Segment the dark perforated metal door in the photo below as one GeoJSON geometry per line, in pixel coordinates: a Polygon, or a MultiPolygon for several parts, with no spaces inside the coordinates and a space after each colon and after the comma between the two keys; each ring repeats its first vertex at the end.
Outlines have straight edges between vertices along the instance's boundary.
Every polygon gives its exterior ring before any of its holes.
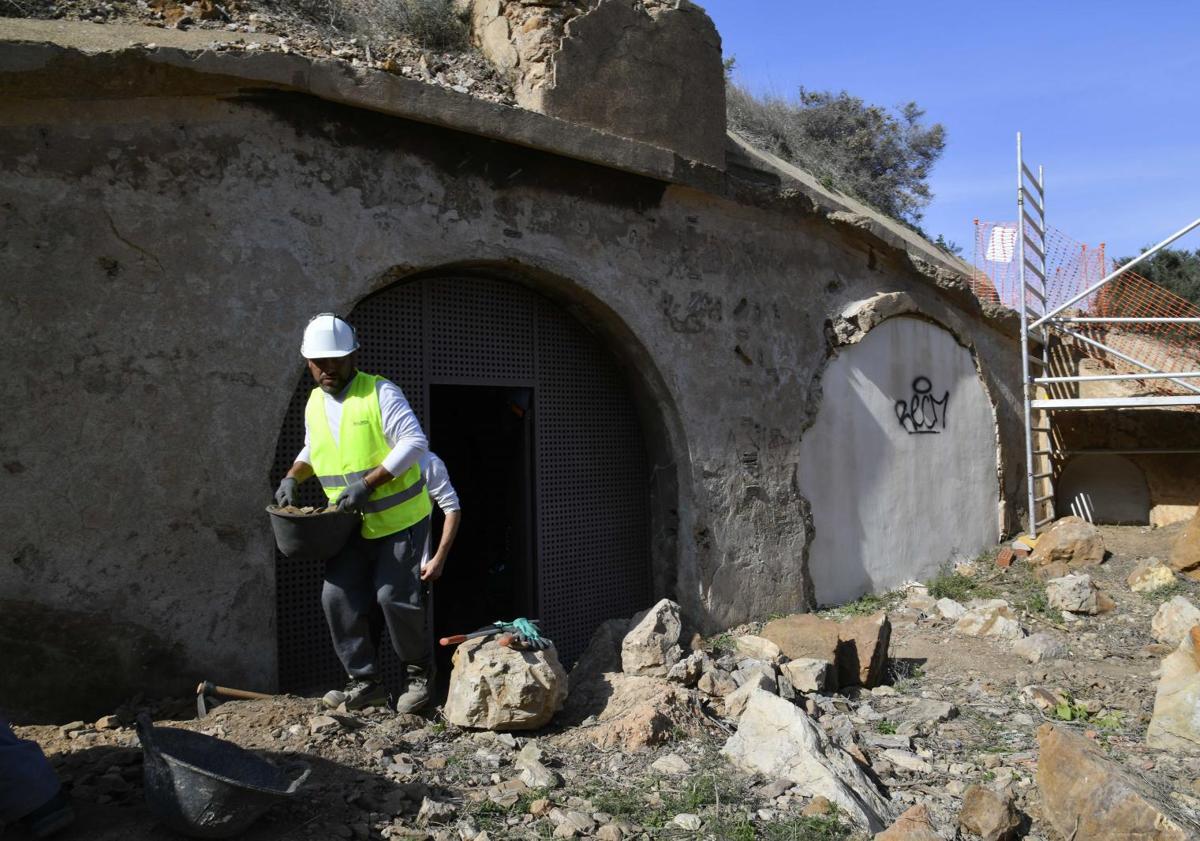
{"type": "MultiPolygon", "coordinates": [[[[561,657],[569,664],[583,651],[594,628],[605,618],[630,615],[650,600],[648,471],[641,433],[623,373],[603,347],[579,322],[543,297],[522,286],[485,278],[429,278],[394,286],[363,301],[349,317],[361,336],[360,369],[389,377],[401,387],[428,432],[430,384],[516,385],[532,387],[534,395],[534,488],[535,598],[545,631],[557,642],[561,657]]],[[[342,679],[320,608],[321,568],[276,558],[280,685],[283,690],[303,691],[337,683],[342,679]]],[[[312,384],[306,375],[300,378],[279,440],[272,480],[278,482],[303,443],[303,406],[312,384]]],[[[397,665],[389,651],[384,660],[386,674],[394,678],[397,665]]],[[[319,491],[311,481],[304,488],[310,502],[318,502],[319,491]]]]}

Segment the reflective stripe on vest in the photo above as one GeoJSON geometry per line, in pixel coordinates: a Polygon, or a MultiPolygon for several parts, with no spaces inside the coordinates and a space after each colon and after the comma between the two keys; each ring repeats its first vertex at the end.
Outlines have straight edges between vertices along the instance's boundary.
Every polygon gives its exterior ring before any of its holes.
{"type": "MultiPolygon", "coordinates": [[[[323,393],[318,387],[311,392],[305,411],[312,466],[329,500],[333,502],[348,485],[363,478],[380,465],[390,449],[383,431],[377,388],[380,377],[357,372],[343,399],[338,441],[334,439],[326,418],[323,393]]],[[[431,504],[419,464],[414,464],[402,474],[375,488],[364,506],[362,536],[370,538],[382,537],[410,527],[429,515],[431,504]]]]}

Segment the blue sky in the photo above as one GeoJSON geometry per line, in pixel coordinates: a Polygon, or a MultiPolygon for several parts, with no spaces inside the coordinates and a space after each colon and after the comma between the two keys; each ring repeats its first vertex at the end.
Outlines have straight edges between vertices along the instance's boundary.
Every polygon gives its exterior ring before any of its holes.
{"type": "MultiPolygon", "coordinates": [[[[798,0],[699,0],[718,25],[725,55],[737,57],[735,78],[755,92],[792,95],[797,88],[846,90],[870,103],[893,106],[913,99],[948,130],[946,150],[929,181],[935,196],[921,224],[932,236],[941,233],[963,247],[966,260],[972,258],[973,219],[1008,220],[1015,216],[1015,133],[1023,131],[1027,161],[1046,166],[1047,220],[1074,239],[1094,245],[1106,241],[1110,256],[1123,256],[1160,240],[1200,216],[1200,5],[1196,0],[1003,2],[810,2],[798,0]]],[[[1200,248],[1200,231],[1179,240],[1178,247],[1200,248]]]]}

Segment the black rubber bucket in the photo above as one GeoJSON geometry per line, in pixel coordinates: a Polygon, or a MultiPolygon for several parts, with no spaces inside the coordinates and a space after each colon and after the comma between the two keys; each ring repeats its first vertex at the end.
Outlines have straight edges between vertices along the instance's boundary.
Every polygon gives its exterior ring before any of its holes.
{"type": "Polygon", "coordinates": [[[137,730],[144,754],[144,786],[147,805],[156,818],[173,831],[192,837],[210,839],[231,838],[243,832],[273,805],[293,796],[312,772],[308,764],[298,761],[279,767],[253,753],[221,739],[177,728],[155,727],[144,712],[137,720],[137,730]]]}
{"type": "Polygon", "coordinates": [[[296,514],[285,512],[273,505],[267,507],[277,545],[281,553],[289,559],[300,561],[325,561],[337,554],[353,533],[361,527],[362,519],[358,513],[343,511],[332,511],[316,514],[296,514]]]}

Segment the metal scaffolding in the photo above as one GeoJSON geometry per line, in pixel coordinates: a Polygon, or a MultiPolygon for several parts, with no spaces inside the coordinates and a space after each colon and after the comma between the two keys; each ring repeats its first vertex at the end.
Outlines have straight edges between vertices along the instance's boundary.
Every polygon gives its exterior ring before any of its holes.
{"type": "Polygon", "coordinates": [[[1050,417],[1055,411],[1200,406],[1200,386],[1187,380],[1200,378],[1200,370],[1166,372],[1139,357],[1136,348],[1124,352],[1081,332],[1075,325],[1104,324],[1170,325],[1200,325],[1200,317],[1079,315],[1072,309],[1095,299],[1096,293],[1160,250],[1200,226],[1199,218],[1065,301],[1052,301],[1046,285],[1051,271],[1048,256],[1044,170],[1039,165],[1036,176],[1024,161],[1021,134],[1017,133],[1017,217],[1015,243],[1019,275],[1022,372],[1029,530],[1035,537],[1039,528],[1055,519],[1054,465],[1067,453],[1057,448],[1050,417]],[[1056,338],[1086,345],[1094,352],[1138,369],[1138,373],[1051,375],[1051,342],[1056,338]],[[1086,382],[1123,380],[1163,380],[1182,388],[1188,394],[1100,397],[1052,397],[1044,386],[1086,382]]]}

